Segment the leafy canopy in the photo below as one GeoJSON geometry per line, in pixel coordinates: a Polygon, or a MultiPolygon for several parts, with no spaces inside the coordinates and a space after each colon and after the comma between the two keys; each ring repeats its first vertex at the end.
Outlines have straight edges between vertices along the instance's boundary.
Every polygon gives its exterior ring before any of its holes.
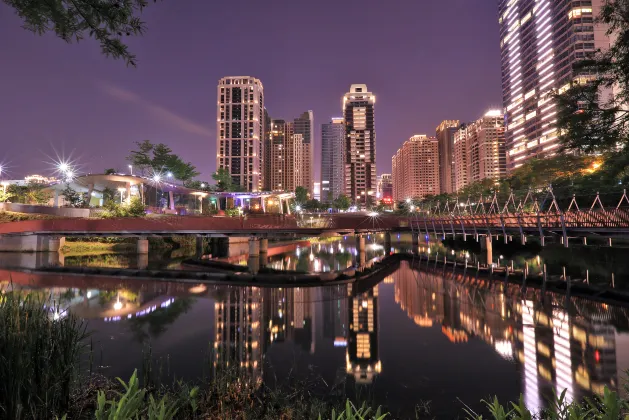
{"type": "Polygon", "coordinates": [[[172,173],[174,178],[183,181],[185,186],[194,178],[200,174],[190,162],[186,162],[177,155],[173,153],[170,147],[162,143],[154,144],[149,140],[145,140],[141,142],[136,142],[137,150],[133,150],[126,159],[143,174],[147,171],[164,175],[169,172],[172,173]]]}
{"type": "Polygon", "coordinates": [[[596,22],[608,28],[607,35],[614,35],[614,41],[610,48],[604,51],[600,50],[583,60],[576,63],[573,69],[574,79],[566,91],[558,92],[554,95],[557,101],[557,125],[564,148],[571,151],[590,153],[614,152],[629,145],[629,110],[626,105],[629,101],[629,0],[607,0],[603,5],[596,22]]]}
{"type": "Polygon", "coordinates": [[[8,5],[14,9],[16,13],[24,22],[24,28],[40,35],[49,32],[53,32],[60,38],[69,43],[82,41],[86,36],[92,38],[99,42],[103,54],[114,59],[123,59],[127,65],[136,66],[136,57],[123,42],[124,38],[143,34],[147,28],[138,16],[147,4],[147,0],[56,0],[44,1],[22,0],[2,0],[8,5]]]}

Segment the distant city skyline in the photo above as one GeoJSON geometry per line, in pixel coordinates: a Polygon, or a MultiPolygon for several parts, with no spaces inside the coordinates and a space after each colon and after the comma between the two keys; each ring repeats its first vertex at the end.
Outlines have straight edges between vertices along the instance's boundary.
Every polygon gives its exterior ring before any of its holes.
{"type": "Polygon", "coordinates": [[[39,37],[21,28],[21,21],[6,4],[0,4],[0,37],[2,41],[3,75],[0,88],[7,100],[0,102],[0,161],[8,165],[7,177],[19,178],[36,172],[46,176],[50,170],[45,161],[57,151],[79,160],[81,172],[101,172],[106,168],[128,169],[125,159],[135,142],[146,139],[169,144],[182,158],[193,163],[203,174],[198,178],[209,181],[216,168],[216,112],[214,96],[218,79],[230,75],[249,75],[264,82],[267,112],[274,118],[294,118],[305,110],[315,111],[313,180],[320,180],[320,124],[339,114],[340,99],[350,83],[366,83],[378,97],[378,174],[391,172],[389,159],[406,138],[417,132],[431,133],[436,124],[447,118],[472,121],[487,108],[501,106],[499,29],[496,3],[459,0],[359,7],[360,1],[335,2],[324,0],[310,4],[287,4],[273,9],[260,2],[244,2],[250,13],[238,14],[243,28],[231,38],[223,36],[235,11],[227,4],[159,2],[148,6],[142,16],[148,27],[147,35],[129,40],[129,48],[138,57],[138,68],[126,68],[123,62],[105,58],[93,39],[70,45],[50,34],[39,37]],[[354,46],[352,55],[369,57],[370,66],[356,66],[354,59],[335,45],[352,30],[344,20],[348,16],[369,23],[365,41],[354,46]],[[290,65],[278,65],[275,56],[262,48],[251,50],[246,46],[252,41],[290,52],[290,65]],[[267,20],[284,22],[281,30],[259,32],[257,23],[267,20]],[[448,31],[441,33],[443,21],[448,21],[448,31]],[[319,29],[324,20],[326,31],[319,29]]]}

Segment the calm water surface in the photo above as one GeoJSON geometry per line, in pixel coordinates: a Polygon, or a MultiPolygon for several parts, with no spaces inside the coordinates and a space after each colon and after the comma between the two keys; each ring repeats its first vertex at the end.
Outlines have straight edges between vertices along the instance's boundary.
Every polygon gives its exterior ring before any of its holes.
{"type": "MultiPolygon", "coordinates": [[[[296,378],[308,381],[319,395],[358,395],[383,405],[401,418],[414,418],[415,406],[429,400],[432,413],[440,418],[454,418],[462,413],[463,403],[482,411],[480,400],[494,394],[504,401],[517,399],[521,392],[529,408],[541,408],[552,392],[567,389],[567,398],[582,398],[607,386],[619,391],[624,369],[629,369],[629,314],[627,309],[528,289],[523,293],[519,286],[506,286],[500,281],[481,281],[474,274],[426,263],[412,264],[403,262],[398,270],[371,289],[358,291],[352,286],[280,289],[149,282],[70,275],[52,275],[12,271],[13,287],[46,289],[66,308],[89,321],[97,362],[107,375],[127,377],[141,365],[148,343],[165,373],[193,380],[222,366],[236,366],[242,377],[258,379],[270,386],[281,386],[296,378]]],[[[341,270],[358,262],[361,258],[351,237],[306,245],[302,243],[269,258],[269,266],[280,269],[315,271],[341,270]]],[[[100,266],[133,267],[138,264],[134,256],[109,255],[64,258],[65,266],[100,266]]],[[[529,264],[533,272],[545,263],[560,270],[565,260],[518,254],[514,256],[496,256],[497,264],[529,264]]],[[[418,251],[436,258],[484,258],[469,251],[446,249],[436,244],[421,244],[418,251]]],[[[147,264],[152,268],[178,267],[185,254],[174,258],[154,257],[147,264]]],[[[246,263],[245,247],[233,246],[219,257],[238,263],[246,263]]],[[[367,261],[385,254],[376,238],[369,238],[365,257],[367,261]]],[[[592,262],[592,280],[604,281],[610,273],[592,262]]],[[[579,276],[586,265],[577,254],[578,263],[569,263],[568,270],[579,276]]],[[[393,238],[393,250],[408,251],[411,244],[393,238]]]]}

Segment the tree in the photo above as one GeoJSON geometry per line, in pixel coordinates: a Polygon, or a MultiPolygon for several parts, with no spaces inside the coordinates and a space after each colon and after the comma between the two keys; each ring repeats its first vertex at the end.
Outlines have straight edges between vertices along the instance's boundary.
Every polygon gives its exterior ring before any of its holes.
{"type": "Polygon", "coordinates": [[[80,193],[75,190],[71,188],[68,183],[65,188],[61,193],[67,203],[72,207],[85,207],[87,204],[84,194],[80,193]]]}
{"type": "Polygon", "coordinates": [[[6,4],[15,9],[16,13],[24,21],[24,28],[40,35],[51,31],[68,43],[77,42],[88,36],[99,42],[103,54],[114,59],[123,59],[127,65],[133,66],[137,64],[135,55],[129,52],[128,47],[122,42],[123,38],[143,34],[146,29],[145,24],[137,17],[147,4],[147,0],[65,0],[43,1],[21,0],[3,0],[6,4]]]}
{"type": "Polygon", "coordinates": [[[0,203],[6,202],[11,198],[13,197],[13,194],[7,189],[4,188],[0,189],[0,203]]]}
{"type": "Polygon", "coordinates": [[[301,186],[299,186],[295,188],[295,197],[296,203],[300,204],[304,204],[307,202],[308,198],[308,191],[305,187],[301,186]]]}
{"type": "Polygon", "coordinates": [[[172,149],[164,143],[152,144],[149,139],[141,142],[136,142],[137,150],[131,151],[127,159],[131,164],[139,169],[144,176],[146,170],[150,170],[154,173],[171,172],[174,178],[182,181],[186,185],[195,177],[200,174],[192,164],[184,161],[177,155],[172,153],[172,149]]]}
{"type": "Polygon", "coordinates": [[[233,180],[230,173],[224,168],[219,168],[211,177],[216,181],[217,189],[220,192],[229,191],[233,191],[234,186],[233,184],[233,180]]]}
{"type": "Polygon", "coordinates": [[[30,183],[25,186],[21,186],[13,184],[7,187],[7,193],[14,197],[14,202],[28,204],[47,204],[51,197],[51,192],[44,190],[45,186],[42,184],[34,183],[30,183]]]}
{"type": "Polygon", "coordinates": [[[351,205],[351,200],[346,195],[340,194],[333,202],[333,207],[339,210],[348,210],[351,205]]]}
{"type": "Polygon", "coordinates": [[[116,173],[116,170],[113,168],[107,168],[109,169],[105,169],[104,174],[107,175],[112,175],[116,173]]]}
{"type": "Polygon", "coordinates": [[[609,0],[603,3],[597,22],[608,28],[607,33],[616,39],[608,50],[600,51],[575,65],[573,69],[574,81],[554,94],[557,101],[557,124],[562,144],[565,149],[590,153],[615,152],[619,146],[629,146],[629,111],[625,106],[629,100],[629,0],[609,0]],[[614,93],[613,97],[607,94],[613,87],[614,93]]]}

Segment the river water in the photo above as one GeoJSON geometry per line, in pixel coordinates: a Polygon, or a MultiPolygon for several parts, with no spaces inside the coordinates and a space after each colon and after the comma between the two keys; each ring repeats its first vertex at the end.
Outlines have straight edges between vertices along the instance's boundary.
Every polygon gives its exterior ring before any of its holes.
{"type": "MultiPolygon", "coordinates": [[[[222,366],[236,367],[242,377],[259,380],[269,386],[289,386],[296,381],[306,382],[317,395],[358,397],[383,406],[399,418],[414,418],[417,408],[429,405],[431,414],[441,419],[462,416],[465,405],[479,412],[484,408],[480,401],[496,394],[502,401],[516,400],[521,393],[528,408],[540,409],[554,392],[566,391],[567,398],[576,399],[602,392],[604,385],[621,392],[624,371],[629,368],[629,310],[625,307],[548,293],[475,276],[474,269],[470,273],[425,261],[402,262],[399,268],[371,289],[359,290],[353,285],[306,288],[269,288],[208,285],[74,275],[61,275],[15,269],[9,271],[14,288],[44,289],[63,307],[88,321],[95,362],[106,375],[128,378],[135,368],[141,368],[148,348],[166,376],[193,379],[210,374],[222,366]]],[[[599,250],[598,258],[583,262],[583,250],[570,251],[518,252],[497,256],[497,264],[520,266],[528,264],[533,272],[546,264],[559,273],[567,263],[567,271],[583,278],[584,269],[591,282],[605,283],[614,269],[617,283],[625,283],[623,263],[599,250]]],[[[270,266],[278,269],[316,271],[343,270],[360,259],[352,237],[296,245],[268,258],[270,266]]],[[[134,268],[134,256],[111,255],[65,258],[65,266],[109,266],[134,268]]],[[[416,251],[439,261],[443,258],[483,259],[472,250],[444,248],[441,244],[424,243],[416,251]]],[[[383,256],[385,251],[376,238],[369,238],[366,248],[366,261],[383,256]]],[[[179,267],[180,258],[157,258],[149,262],[149,267],[179,267]]],[[[394,237],[393,251],[409,251],[411,244],[394,237]]],[[[247,263],[247,254],[222,256],[235,263],[247,263]]]]}

